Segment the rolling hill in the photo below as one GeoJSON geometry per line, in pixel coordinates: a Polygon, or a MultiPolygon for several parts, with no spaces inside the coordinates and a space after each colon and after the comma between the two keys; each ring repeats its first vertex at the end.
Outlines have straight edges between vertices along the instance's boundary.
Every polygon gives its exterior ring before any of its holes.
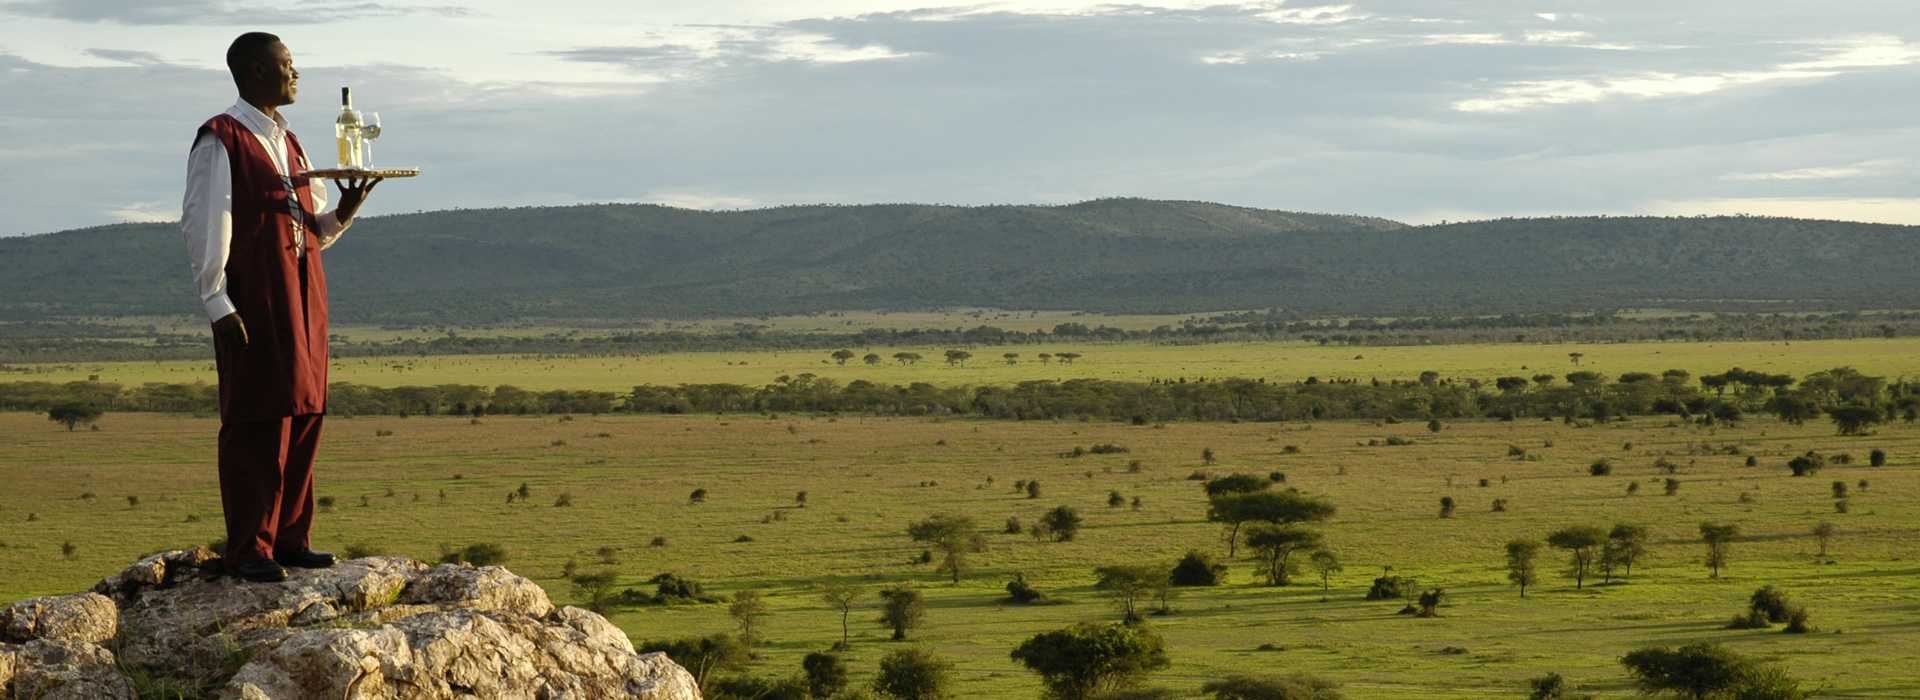
{"type": "MultiPolygon", "coordinates": [[[[339,321],[393,323],[472,323],[521,318],[616,318],[967,306],[1163,312],[1276,307],[1312,314],[1375,315],[1560,311],[1653,306],[1742,310],[1920,307],[1920,227],[1756,217],[1671,218],[1617,217],[1510,219],[1415,227],[1379,218],[1262,210],[1198,202],[1110,199],[1070,205],[961,207],[921,205],[800,206],[713,213],[643,204],[443,211],[362,219],[327,256],[334,316],[339,321]]],[[[130,223],[0,240],[0,319],[191,312],[197,308],[177,226],[130,223]]]]}

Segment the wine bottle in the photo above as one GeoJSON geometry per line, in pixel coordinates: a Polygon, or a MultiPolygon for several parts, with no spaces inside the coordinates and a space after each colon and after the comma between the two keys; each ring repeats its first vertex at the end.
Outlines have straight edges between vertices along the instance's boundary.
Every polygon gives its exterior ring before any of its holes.
{"type": "Polygon", "coordinates": [[[336,138],[338,146],[339,168],[361,168],[360,145],[362,122],[360,114],[352,108],[349,89],[343,86],[341,90],[342,100],[342,110],[336,121],[336,138]]]}

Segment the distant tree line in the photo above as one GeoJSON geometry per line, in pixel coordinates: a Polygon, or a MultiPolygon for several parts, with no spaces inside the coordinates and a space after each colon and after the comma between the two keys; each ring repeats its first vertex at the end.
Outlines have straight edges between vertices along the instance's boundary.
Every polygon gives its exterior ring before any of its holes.
{"type": "MultiPolygon", "coordinates": [[[[452,415],[600,413],[747,413],[796,412],[910,416],[941,415],[1027,420],[1086,418],[1144,423],[1177,420],[1295,421],[1325,419],[1423,420],[1468,418],[1555,419],[1570,422],[1602,422],[1625,416],[1666,415],[1702,423],[1736,424],[1752,413],[1769,413],[1793,423],[1828,415],[1843,434],[1860,433],[1881,422],[1920,419],[1920,384],[1868,376],[1850,368],[1836,368],[1798,378],[1735,369],[1694,379],[1685,371],[1631,372],[1610,378],[1593,371],[1460,380],[1425,373],[1417,380],[1307,380],[1287,383],[1254,379],[1118,381],[1094,379],[1027,381],[1012,385],[942,386],[918,382],[902,386],[859,380],[845,383],[805,373],[759,387],[734,384],[640,385],[625,393],[584,390],[533,391],[510,386],[453,385],[380,387],[338,382],[332,386],[328,410],[337,415],[452,415]]],[[[96,382],[0,382],[0,410],[46,411],[61,405],[84,405],[108,411],[214,412],[217,396],[213,385],[150,383],[135,387],[96,382]]]]}
{"type": "MultiPolygon", "coordinates": [[[[557,354],[622,355],[696,351],[833,350],[854,347],[1036,345],[1068,343],[1151,342],[1174,344],[1263,341],[1305,341],[1324,345],[1391,346],[1414,344],[1835,339],[1920,336],[1920,312],[1801,314],[1733,314],[1632,318],[1611,313],[1417,317],[1413,318],[1316,320],[1277,310],[1208,316],[1141,331],[1071,322],[1029,332],[986,325],[964,328],[867,329],[848,333],[775,331],[761,324],[739,324],[721,331],[654,330],[604,334],[576,333],[463,335],[450,329],[435,337],[363,343],[336,337],[332,349],[338,357],[491,354],[557,354]]],[[[159,332],[157,328],[78,322],[0,323],[0,363],[203,359],[209,352],[205,334],[159,332]]],[[[833,357],[841,365],[855,356],[833,357]]]]}

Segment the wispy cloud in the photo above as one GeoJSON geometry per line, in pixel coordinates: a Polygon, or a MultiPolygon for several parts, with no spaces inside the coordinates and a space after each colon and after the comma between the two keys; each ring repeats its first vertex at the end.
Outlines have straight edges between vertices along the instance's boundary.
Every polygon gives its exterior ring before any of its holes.
{"type": "Polygon", "coordinates": [[[1819,41],[1818,55],[1810,60],[1779,62],[1767,69],[1705,73],[1649,71],[1602,77],[1514,81],[1494,88],[1489,95],[1455,101],[1454,109],[1465,112],[1511,112],[1542,107],[1600,102],[1618,98],[1642,99],[1702,95],[1759,83],[1829,78],[1849,71],[1920,64],[1920,47],[1887,35],[1819,41]]]}
{"type": "Polygon", "coordinates": [[[1721,176],[1722,180],[1733,182],[1770,182],[1847,179],[1885,176],[1895,172],[1905,165],[1905,161],[1898,159],[1876,159],[1844,165],[1808,167],[1764,172],[1734,173],[1721,176]]]}
{"type": "Polygon", "coordinates": [[[308,24],[406,15],[465,16],[472,11],[459,5],[417,6],[370,2],[301,4],[275,7],[221,0],[16,0],[0,4],[0,13],[91,23],[111,23],[131,25],[183,25],[196,24],[229,25],[308,24]]]}

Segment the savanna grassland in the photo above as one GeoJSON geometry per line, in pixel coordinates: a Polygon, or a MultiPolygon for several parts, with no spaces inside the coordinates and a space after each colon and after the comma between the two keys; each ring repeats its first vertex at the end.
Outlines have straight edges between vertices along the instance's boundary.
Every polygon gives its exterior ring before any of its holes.
{"type": "MultiPolygon", "coordinates": [[[[1307,671],[1340,681],[1351,698],[1487,698],[1520,696],[1526,678],[1557,670],[1586,691],[1619,698],[1633,693],[1617,657],[1638,645],[1712,640],[1781,665],[1830,697],[1920,697],[1920,563],[1911,560],[1920,522],[1920,426],[1893,422],[1864,437],[1840,437],[1825,420],[1796,427],[1759,415],[1733,428],[1704,428],[1653,417],[1580,428],[1557,422],[1454,421],[1435,434],[1420,422],[1184,423],[1027,422],[783,415],[329,418],[317,493],[336,502],[319,520],[316,546],[339,551],[350,544],[432,560],[442,547],[497,542],[509,551],[508,567],[539,582],[561,603],[581,600],[560,572],[571,559],[581,572],[612,571],[631,588],[664,571],[695,579],[722,593],[763,588],[774,608],[752,673],[789,675],[802,657],[839,639],[839,619],[812,591],[823,581],[847,581],[869,589],[908,580],[927,594],[932,610],[910,641],[956,662],[962,697],[1035,698],[1040,684],[1006,655],[1029,635],[1085,620],[1118,620],[1118,612],[1091,587],[1095,565],[1172,561],[1191,548],[1226,557],[1221,525],[1205,521],[1206,500],[1192,473],[1285,472],[1287,485],[1333,501],[1340,512],[1319,528],[1347,565],[1324,592],[1309,571],[1288,588],[1263,585],[1249,560],[1234,560],[1225,586],[1182,590],[1171,615],[1148,618],[1167,640],[1173,665],[1151,682],[1188,692],[1222,673],[1307,671]],[[1505,580],[1503,544],[1572,524],[1649,526],[1652,551],[1625,582],[1577,589],[1560,574],[1561,552],[1542,554],[1543,582],[1524,599],[1505,580]],[[973,516],[990,542],[957,586],[920,562],[906,523],[940,512],[973,516]],[[1812,612],[1813,635],[1722,629],[1759,585],[1776,584],[1812,612]],[[1395,615],[1401,602],[1362,600],[1369,582],[1387,567],[1449,593],[1437,619],[1395,615]],[[998,532],[1009,516],[1029,523],[1061,504],[1077,508],[1087,523],[1073,542],[1048,542],[998,532]],[[1697,529],[1702,521],[1736,523],[1744,533],[1722,578],[1709,578],[1697,529]],[[1063,606],[1007,605],[1002,587],[1017,571],[1063,606]],[[1790,477],[1785,461],[1809,450],[1855,458],[1808,478],[1790,477]],[[1809,530],[1823,520],[1839,530],[1825,563],[1809,530]],[[1061,453],[1102,442],[1126,446],[1128,453],[1064,457],[1061,453]],[[1836,513],[1833,482],[1848,484],[1848,513],[1836,513]],[[1040,498],[1014,493],[1014,481],[1040,481],[1040,498]],[[1612,476],[1589,476],[1589,463],[1613,459],[1612,476]],[[1437,517],[1441,496],[1459,502],[1453,518],[1437,517]],[[1142,505],[1108,508],[1110,490],[1142,505]],[[532,497],[510,504],[505,496],[525,483],[532,497]],[[1874,448],[1890,454],[1885,467],[1866,465],[1874,448]],[[1673,476],[1654,467],[1661,457],[1678,466],[1673,476]],[[706,503],[689,504],[694,488],[708,490],[706,503]],[[1662,495],[1668,476],[1681,482],[1676,494],[1662,495]],[[1414,444],[1369,447],[1394,436],[1414,444]]],[[[216,420],[159,414],[107,414],[97,431],[69,431],[33,413],[0,414],[0,600],[82,589],[144,552],[220,538],[220,508],[212,465],[216,420]]],[[[1830,347],[1797,342],[1774,357],[1722,348],[1508,347],[1415,355],[1416,349],[1233,349],[1267,372],[1339,374],[1339,355],[1363,354],[1396,368],[1456,370],[1529,364],[1566,372],[1570,350],[1604,371],[1743,366],[1793,371],[1851,363],[1872,374],[1905,374],[1914,341],[1863,341],[1830,347]]],[[[618,608],[610,617],[638,641],[732,630],[724,604],[618,608]]],[[[850,663],[861,681],[895,644],[875,621],[875,595],[854,613],[850,663]]],[[[548,381],[537,361],[505,361],[487,371],[408,380],[532,384],[548,381]]],[[[1152,373],[1252,374],[1216,364],[1190,370],[1157,364],[1152,373]]],[[[1089,350],[1079,369],[1120,362],[1119,348],[1089,350]]],[[[1214,348],[1153,348],[1176,363],[1214,348]]],[[[752,379],[798,369],[752,363],[752,379]]],[[[624,374],[604,387],[672,379],[624,374]]],[[[578,388],[600,368],[553,382],[578,388]]],[[[897,370],[959,375],[973,370],[924,367],[897,370]]],[[[976,359],[984,376],[1009,370],[976,359]]]]}
{"type": "MultiPolygon", "coordinates": [[[[1430,369],[1449,377],[1491,379],[1501,375],[1593,370],[1609,375],[1682,369],[1699,376],[1740,366],[1750,370],[1796,375],[1845,366],[1892,379],[1920,375],[1920,337],[1837,340],[1716,342],[1642,342],[1591,344],[1469,344],[1438,346],[1343,347],[1301,342],[1246,342],[1179,345],[1139,342],[969,347],[971,358],[961,365],[947,365],[943,347],[849,347],[857,356],[843,365],[829,358],[830,351],[727,351],[598,356],[552,355],[478,355],[335,358],[330,380],[378,386],[465,384],[488,386],[510,384],[528,390],[581,389],[624,392],[639,384],[724,383],[762,386],[781,376],[811,373],[843,383],[859,379],[885,384],[983,385],[1082,378],[1140,381],[1155,379],[1245,377],[1290,382],[1307,378],[1408,379],[1430,369]],[[1077,352],[1084,356],[1072,363],[1038,361],[1039,353],[1077,352]],[[923,356],[917,363],[903,364],[892,357],[903,351],[923,356]],[[883,361],[869,366],[860,356],[877,353],[883,361]],[[1018,353],[1012,365],[1003,354],[1018,353]],[[1581,353],[1577,366],[1569,354],[1581,353]]],[[[9,365],[0,381],[98,381],[133,386],[149,382],[216,382],[211,360],[187,361],[26,363],[9,365]]]]}

